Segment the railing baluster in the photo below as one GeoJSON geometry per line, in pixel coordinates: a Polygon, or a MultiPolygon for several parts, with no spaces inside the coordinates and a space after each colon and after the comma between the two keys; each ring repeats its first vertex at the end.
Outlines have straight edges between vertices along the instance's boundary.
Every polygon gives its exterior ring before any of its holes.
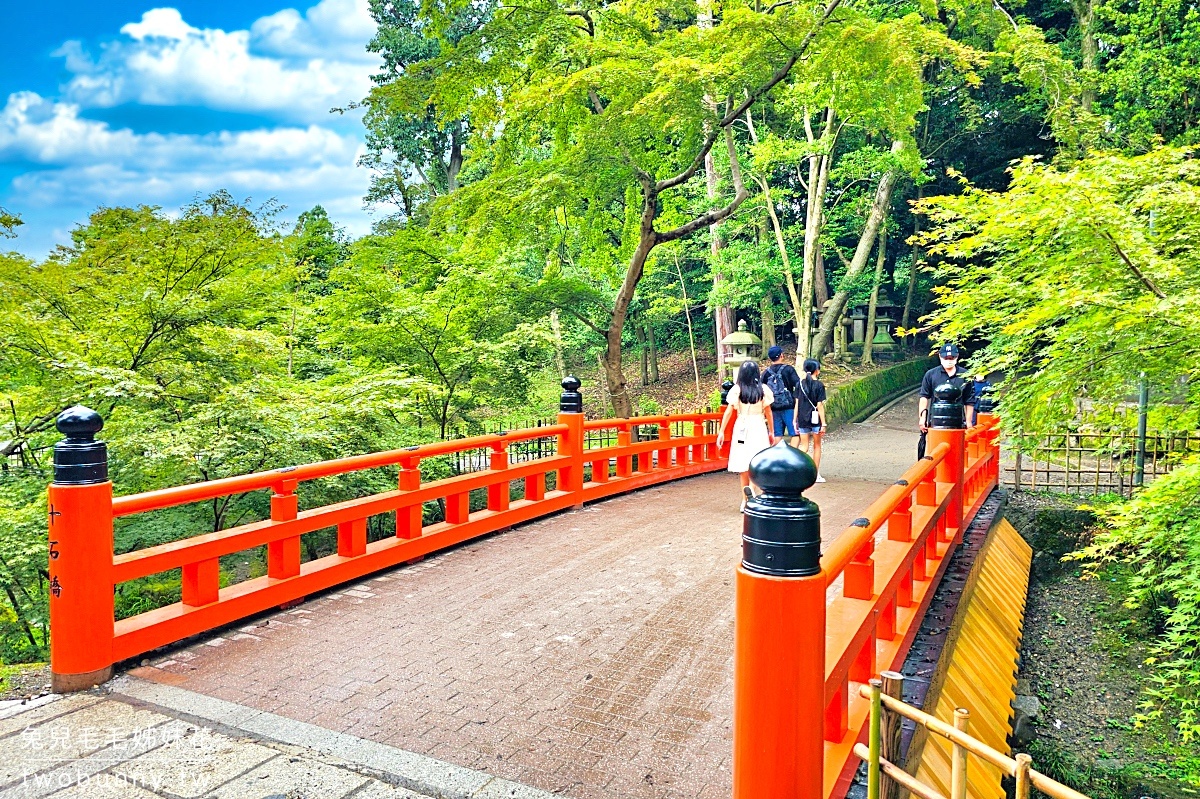
{"type": "Polygon", "coordinates": [[[874,552],[874,540],[868,540],[858,551],[844,570],[843,595],[848,598],[870,600],[874,593],[875,562],[872,556],[874,552]]]}
{"type": "MultiPolygon", "coordinates": [[[[657,469],[667,469],[671,467],[671,458],[672,450],[669,446],[657,450],[657,469]]],[[[658,437],[660,441],[670,441],[672,437],[670,424],[669,420],[659,421],[658,437]]]]}
{"type": "Polygon", "coordinates": [[[462,524],[469,521],[469,504],[470,496],[468,492],[459,492],[446,496],[446,504],[445,519],[447,523],[454,524],[462,524]]]}
{"type": "Polygon", "coordinates": [[[545,473],[539,473],[525,477],[525,500],[538,501],[545,499],[545,473]]]}
{"type": "MultiPolygon", "coordinates": [[[[628,454],[617,454],[616,477],[625,478],[632,476],[633,470],[632,456],[628,454]]],[[[617,447],[628,447],[631,443],[631,429],[629,423],[624,423],[617,429],[617,447]]]]}
{"type": "Polygon", "coordinates": [[[219,600],[219,559],[213,558],[182,566],[182,604],[195,607],[206,605],[219,600]]]}
{"type": "MultiPolygon", "coordinates": [[[[510,487],[510,482],[506,480],[501,482],[489,485],[487,491],[487,509],[494,511],[501,511],[509,509],[510,487]]],[[[493,444],[490,456],[490,470],[495,471],[505,471],[508,467],[508,452],[506,443],[502,441],[493,444]]]]}
{"type": "Polygon", "coordinates": [[[358,519],[339,524],[337,530],[337,537],[338,555],[342,557],[358,557],[366,552],[367,527],[367,519],[358,519]]]}
{"type": "Polygon", "coordinates": [[[902,542],[910,542],[912,538],[911,494],[905,494],[901,499],[895,510],[890,514],[887,524],[888,530],[887,534],[888,540],[902,542]]]}
{"type": "MultiPolygon", "coordinates": [[[[695,443],[691,445],[691,461],[695,463],[706,461],[706,445],[702,443],[695,443]]],[[[693,438],[700,439],[705,435],[705,422],[700,419],[693,421],[691,435],[693,438]]]]}
{"type": "MultiPolygon", "coordinates": [[[[396,513],[396,538],[413,539],[418,538],[422,535],[423,517],[423,507],[419,502],[399,509],[396,513]]],[[[415,491],[420,488],[421,478],[418,458],[409,458],[401,461],[401,468],[398,479],[398,488],[402,491],[415,491]]]]}
{"type": "MultiPolygon", "coordinates": [[[[300,571],[300,535],[294,535],[268,543],[268,577],[280,579],[297,576],[300,571]]],[[[298,498],[295,493],[299,482],[294,479],[281,480],[274,486],[270,504],[272,521],[277,522],[295,520],[298,514],[298,498]]]]}

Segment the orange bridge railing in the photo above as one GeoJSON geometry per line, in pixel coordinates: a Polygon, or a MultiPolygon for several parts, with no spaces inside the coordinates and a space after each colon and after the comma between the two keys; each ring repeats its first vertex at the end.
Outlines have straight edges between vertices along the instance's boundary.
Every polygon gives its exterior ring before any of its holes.
{"type": "Polygon", "coordinates": [[[76,690],[108,679],[114,663],[486,534],[614,494],[723,468],[727,462],[715,445],[717,413],[692,413],[589,421],[578,411],[560,413],[557,424],[351,457],[113,498],[103,443],[93,440],[103,423],[96,413],[77,407],[60,417],[60,429],[68,438],[56,448],[56,478],[49,490],[51,669],[56,690],[76,690]],[[113,557],[113,519],[253,491],[270,491],[270,518],[113,557]],[[300,511],[298,497],[305,481],[385,466],[399,467],[397,490],[300,511]],[[182,570],[182,601],[114,622],[114,586],[174,569],[182,570]],[[420,463],[432,457],[481,448],[490,451],[486,470],[424,482],[420,463]],[[220,588],[219,558],[266,545],[267,575],[220,588]],[[302,563],[301,535],[335,526],[337,531],[337,553],[302,563]],[[509,445],[547,436],[557,438],[552,455],[510,464],[509,445]],[[395,535],[385,540],[367,541],[367,519],[382,514],[395,514],[395,535]],[[422,506],[431,501],[444,502],[444,521],[425,525],[422,506]],[[471,492],[486,491],[486,507],[471,510],[471,492]],[[644,432],[648,426],[658,430],[655,439],[634,441],[634,428],[644,432]]]}
{"type": "MultiPolygon", "coordinates": [[[[870,704],[857,689],[884,670],[899,670],[963,532],[997,484],[999,470],[998,417],[981,413],[978,424],[970,429],[929,429],[929,454],[910,468],[835,539],[805,573],[748,568],[745,559],[737,570],[735,641],[733,793],[735,799],[821,799],[846,795],[857,764],[853,745],[865,741],[870,704]],[[877,533],[886,527],[886,536],[877,541],[877,533]]],[[[801,544],[800,527],[789,527],[786,514],[772,509],[791,505],[792,518],[804,514],[804,500],[768,492],[762,508],[766,524],[752,531],[754,507],[748,511],[744,540],[775,547],[776,554],[801,544]]]]}

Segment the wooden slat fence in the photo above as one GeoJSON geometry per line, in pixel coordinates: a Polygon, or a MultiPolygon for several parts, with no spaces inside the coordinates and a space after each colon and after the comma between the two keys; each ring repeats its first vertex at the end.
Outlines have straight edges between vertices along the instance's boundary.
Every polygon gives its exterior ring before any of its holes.
{"type": "MultiPolygon", "coordinates": [[[[1001,482],[1012,490],[1042,490],[1089,496],[1110,493],[1130,497],[1136,483],[1136,461],[1139,444],[1137,433],[1131,430],[1109,431],[1070,430],[1039,437],[1008,437],[1005,448],[1011,453],[1002,462],[1001,482]]],[[[1143,486],[1171,471],[1186,455],[1200,453],[1200,431],[1148,431],[1146,439],[1143,473],[1143,486]]]]}

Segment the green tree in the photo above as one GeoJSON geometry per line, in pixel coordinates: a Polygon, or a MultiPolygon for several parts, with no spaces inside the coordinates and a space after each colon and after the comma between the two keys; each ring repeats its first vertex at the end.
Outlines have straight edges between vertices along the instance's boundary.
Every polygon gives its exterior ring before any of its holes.
{"type": "Polygon", "coordinates": [[[414,377],[410,392],[423,414],[437,425],[443,438],[454,420],[470,421],[474,411],[488,404],[515,409],[526,400],[536,365],[547,361],[549,333],[526,315],[521,301],[522,286],[510,264],[470,264],[457,257],[451,246],[416,226],[403,226],[358,241],[349,260],[330,275],[334,290],[324,304],[324,329],[320,343],[369,370],[389,367],[414,377]]]}
{"type": "MultiPolygon", "coordinates": [[[[1157,399],[1167,393],[1155,389],[1152,412],[1176,429],[1196,429],[1200,394],[1200,257],[1194,244],[1200,234],[1200,165],[1188,149],[1160,148],[1144,155],[1095,154],[1066,166],[1047,166],[1028,159],[1013,168],[1012,183],[1007,192],[985,191],[964,184],[962,195],[931,198],[921,204],[936,225],[925,237],[933,253],[946,259],[937,266],[945,282],[930,322],[948,340],[977,337],[989,343],[973,357],[973,370],[1003,369],[1012,376],[1002,396],[1001,409],[1010,441],[1025,433],[1041,435],[1075,416],[1077,399],[1085,398],[1102,411],[1126,399],[1144,371],[1153,386],[1187,386],[1187,405],[1167,406],[1157,399]]],[[[1118,561],[1131,565],[1137,575],[1129,602],[1162,612],[1167,622],[1153,644],[1151,689],[1146,697],[1152,716],[1169,712],[1185,739],[1200,737],[1200,660],[1200,532],[1197,484],[1200,479],[1200,457],[1192,455],[1171,475],[1107,515],[1106,527],[1082,556],[1104,563],[1118,561]]]]}
{"type": "MultiPolygon", "coordinates": [[[[624,325],[653,248],[703,230],[733,214],[749,195],[742,181],[733,126],[753,104],[773,91],[828,28],[841,0],[826,4],[777,4],[766,10],[739,4],[725,7],[721,24],[703,28],[694,24],[695,14],[667,3],[608,3],[585,9],[554,3],[540,7],[508,6],[455,43],[443,38],[439,54],[374,91],[369,102],[403,118],[417,118],[433,107],[441,120],[470,118],[489,170],[475,182],[464,186],[441,211],[441,225],[468,232],[468,246],[490,238],[486,246],[496,252],[499,242],[534,241],[553,218],[580,233],[599,274],[614,284],[615,296],[597,324],[606,340],[605,370],[616,413],[628,416],[632,411],[621,360],[624,325]],[[722,139],[735,192],[715,207],[688,208],[679,202],[681,191],[696,177],[707,157],[722,139]]],[[[455,17],[428,6],[422,17],[433,30],[445,29],[455,17]]]]}
{"type": "Polygon", "coordinates": [[[11,237],[15,236],[15,229],[23,223],[19,217],[9,212],[0,205],[0,237],[11,237]]]}

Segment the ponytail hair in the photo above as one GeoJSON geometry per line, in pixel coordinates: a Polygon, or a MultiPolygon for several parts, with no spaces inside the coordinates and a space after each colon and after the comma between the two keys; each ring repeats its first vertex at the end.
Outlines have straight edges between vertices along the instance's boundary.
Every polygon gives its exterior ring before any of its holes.
{"type": "Polygon", "coordinates": [[[806,374],[806,376],[810,376],[815,372],[819,370],[820,366],[819,362],[815,359],[809,358],[804,361],[803,370],[806,374]]]}

